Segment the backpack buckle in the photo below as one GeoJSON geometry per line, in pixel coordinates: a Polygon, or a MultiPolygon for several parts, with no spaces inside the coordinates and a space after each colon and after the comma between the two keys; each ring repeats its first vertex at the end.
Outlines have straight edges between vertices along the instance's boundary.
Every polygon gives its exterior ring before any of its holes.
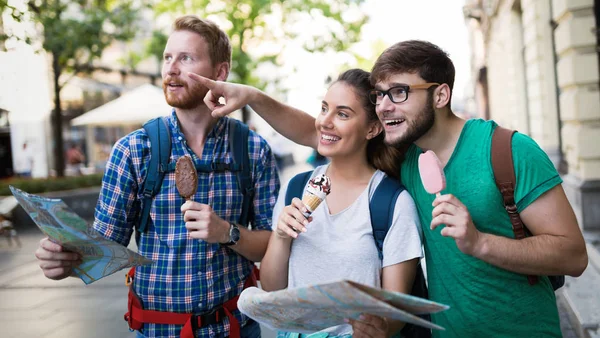
{"type": "MultiPolygon", "coordinates": [[[[142,193],[143,196],[147,198],[152,198],[153,196],[153,189],[149,188],[144,188],[143,192],[142,193]]],[[[154,185],[153,183],[152,186],[154,185]]]]}
{"type": "Polygon", "coordinates": [[[510,214],[516,214],[518,213],[517,208],[517,206],[513,203],[509,204],[506,204],[505,207],[506,211],[510,214]]]}

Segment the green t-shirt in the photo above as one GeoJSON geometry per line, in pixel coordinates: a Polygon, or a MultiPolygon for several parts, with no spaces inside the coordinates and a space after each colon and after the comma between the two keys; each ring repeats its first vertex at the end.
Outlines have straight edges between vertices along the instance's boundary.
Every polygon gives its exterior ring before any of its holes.
{"type": "MultiPolygon", "coordinates": [[[[418,170],[418,156],[423,151],[413,144],[408,151],[402,167],[402,181],[415,200],[423,229],[430,299],[451,306],[449,310],[432,315],[433,322],[446,328],[446,332],[434,330],[434,337],[561,337],[560,327],[555,295],[547,278],[541,278],[537,285],[530,286],[526,276],[499,268],[461,252],[452,238],[441,236],[442,226],[430,231],[434,196],[424,190],[418,170]]],[[[491,163],[491,140],[493,131],[496,126],[494,122],[477,119],[466,122],[454,151],[444,170],[446,177],[446,188],[441,194],[452,193],[467,207],[475,225],[479,231],[496,235],[514,238],[509,217],[503,206],[501,195],[495,184],[491,163]]],[[[515,196],[519,213],[544,193],[563,182],[545,152],[528,136],[518,133],[513,136],[512,147],[515,171],[517,180],[515,196]]]]}

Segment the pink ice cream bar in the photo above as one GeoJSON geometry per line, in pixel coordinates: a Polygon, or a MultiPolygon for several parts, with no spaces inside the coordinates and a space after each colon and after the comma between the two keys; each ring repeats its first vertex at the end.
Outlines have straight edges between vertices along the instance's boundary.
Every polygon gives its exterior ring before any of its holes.
{"type": "Polygon", "coordinates": [[[434,152],[429,150],[424,153],[420,154],[418,161],[420,176],[424,187],[427,192],[439,196],[441,191],[446,188],[446,181],[442,165],[440,161],[434,152]]]}

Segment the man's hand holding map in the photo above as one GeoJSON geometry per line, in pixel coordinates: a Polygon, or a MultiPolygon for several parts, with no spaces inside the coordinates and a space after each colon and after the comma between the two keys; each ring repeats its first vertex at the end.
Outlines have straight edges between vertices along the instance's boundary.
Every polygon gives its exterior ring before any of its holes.
{"type": "Polygon", "coordinates": [[[238,302],[238,307],[240,311],[257,321],[274,329],[291,332],[310,333],[334,326],[344,324],[344,318],[358,319],[361,314],[366,313],[414,324],[434,329],[444,329],[415,315],[419,314],[434,313],[448,309],[448,306],[405,294],[387,291],[370,287],[349,281],[340,281],[331,283],[292,289],[286,289],[269,293],[253,287],[243,291],[238,302]]]}
{"type": "Polygon", "coordinates": [[[11,186],[11,191],[20,204],[38,226],[45,235],[68,250],[80,254],[83,262],[74,269],[75,274],[87,284],[91,283],[101,278],[112,274],[122,269],[136,266],[152,264],[152,261],[134,252],[119,244],[104,238],[85,221],[76,214],[60,199],[51,199],[29,194],[11,186]]]}

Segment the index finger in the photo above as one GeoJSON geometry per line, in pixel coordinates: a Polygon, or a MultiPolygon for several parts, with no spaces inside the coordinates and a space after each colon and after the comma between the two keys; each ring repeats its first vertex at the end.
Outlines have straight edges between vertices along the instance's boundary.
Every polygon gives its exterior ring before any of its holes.
{"type": "Polygon", "coordinates": [[[210,89],[211,89],[215,88],[216,82],[213,80],[192,72],[188,72],[188,75],[191,79],[196,81],[210,89]]]}
{"type": "Polygon", "coordinates": [[[302,201],[301,199],[295,197],[295,198],[292,199],[292,203],[291,204],[303,213],[307,213],[308,211],[307,207],[306,206],[302,201]]]}
{"type": "Polygon", "coordinates": [[[184,213],[189,210],[200,211],[207,210],[205,209],[210,208],[210,206],[206,204],[204,204],[197,202],[187,200],[181,207],[181,211],[184,213]]]}
{"type": "Polygon", "coordinates": [[[462,204],[453,194],[445,194],[439,196],[435,198],[432,204],[434,207],[440,204],[445,202],[459,206],[462,204]]]}

